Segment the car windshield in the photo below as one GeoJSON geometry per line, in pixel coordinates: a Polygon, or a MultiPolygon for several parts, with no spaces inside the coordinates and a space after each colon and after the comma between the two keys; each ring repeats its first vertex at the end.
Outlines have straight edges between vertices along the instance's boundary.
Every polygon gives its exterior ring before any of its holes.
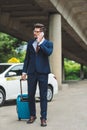
{"type": "Polygon", "coordinates": [[[0,74],[4,72],[7,68],[11,66],[12,65],[0,65],[0,74]]]}

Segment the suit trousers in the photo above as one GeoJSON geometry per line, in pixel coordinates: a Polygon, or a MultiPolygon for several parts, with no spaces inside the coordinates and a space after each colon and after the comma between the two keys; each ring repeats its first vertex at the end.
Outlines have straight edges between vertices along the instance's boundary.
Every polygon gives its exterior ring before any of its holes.
{"type": "Polygon", "coordinates": [[[28,77],[28,88],[29,102],[30,116],[36,116],[36,108],[35,99],[35,95],[37,86],[37,82],[39,86],[40,102],[40,108],[41,112],[40,110],[41,118],[42,119],[47,119],[47,95],[48,81],[48,74],[43,74],[35,72],[36,73],[29,74],[28,77]]]}

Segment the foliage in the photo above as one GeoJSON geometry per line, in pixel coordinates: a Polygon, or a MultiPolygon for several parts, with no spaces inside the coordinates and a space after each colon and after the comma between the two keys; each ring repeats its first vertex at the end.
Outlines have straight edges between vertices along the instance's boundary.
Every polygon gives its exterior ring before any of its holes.
{"type": "Polygon", "coordinates": [[[73,80],[81,78],[80,77],[80,64],[77,63],[73,61],[67,60],[65,58],[64,63],[65,75],[65,79],[68,80],[73,80]]]}
{"type": "Polygon", "coordinates": [[[87,66],[84,66],[84,78],[87,78],[87,66]]]}
{"type": "Polygon", "coordinates": [[[24,58],[25,58],[26,51],[22,51],[24,52],[19,52],[16,57],[20,60],[21,63],[24,62],[24,58]]]}
{"type": "Polygon", "coordinates": [[[20,60],[22,63],[25,54],[23,53],[19,54],[21,53],[18,53],[15,51],[17,47],[19,47],[21,45],[26,44],[19,39],[13,37],[7,34],[5,34],[1,32],[0,33],[0,62],[7,62],[10,58],[15,57],[22,60],[20,60]]]}

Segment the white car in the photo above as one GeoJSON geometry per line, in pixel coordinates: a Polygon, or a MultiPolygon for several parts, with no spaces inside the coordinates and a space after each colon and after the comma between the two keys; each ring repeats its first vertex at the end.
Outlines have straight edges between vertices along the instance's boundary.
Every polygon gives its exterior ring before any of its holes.
{"type": "MultiPolygon", "coordinates": [[[[16,99],[18,95],[19,95],[21,91],[20,90],[20,80],[22,72],[23,64],[24,63],[0,63],[0,106],[2,106],[6,100],[16,99]]],[[[52,100],[53,96],[53,95],[58,93],[58,84],[56,78],[54,74],[50,73],[49,75],[48,82],[48,89],[47,100],[50,101],[52,100]]],[[[22,82],[22,86],[23,84],[22,88],[23,94],[27,93],[27,82],[26,80],[22,82]]],[[[36,97],[39,97],[39,93],[38,84],[37,85],[36,97]]]]}

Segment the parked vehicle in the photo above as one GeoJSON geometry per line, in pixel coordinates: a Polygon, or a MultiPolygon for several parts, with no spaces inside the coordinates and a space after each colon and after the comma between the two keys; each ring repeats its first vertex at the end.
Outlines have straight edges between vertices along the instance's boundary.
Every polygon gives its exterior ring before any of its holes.
{"type": "MultiPolygon", "coordinates": [[[[20,95],[20,80],[22,72],[23,64],[24,63],[0,63],[0,106],[2,106],[6,100],[16,99],[18,95],[19,93],[20,95]]],[[[57,94],[58,92],[58,84],[54,74],[50,73],[49,75],[48,82],[48,89],[47,100],[50,101],[53,99],[53,95],[57,94]]],[[[23,93],[25,93],[26,95],[27,91],[27,82],[25,79],[23,82],[23,93]]],[[[38,83],[37,86],[36,97],[40,98],[39,97],[39,94],[38,83]]]]}

